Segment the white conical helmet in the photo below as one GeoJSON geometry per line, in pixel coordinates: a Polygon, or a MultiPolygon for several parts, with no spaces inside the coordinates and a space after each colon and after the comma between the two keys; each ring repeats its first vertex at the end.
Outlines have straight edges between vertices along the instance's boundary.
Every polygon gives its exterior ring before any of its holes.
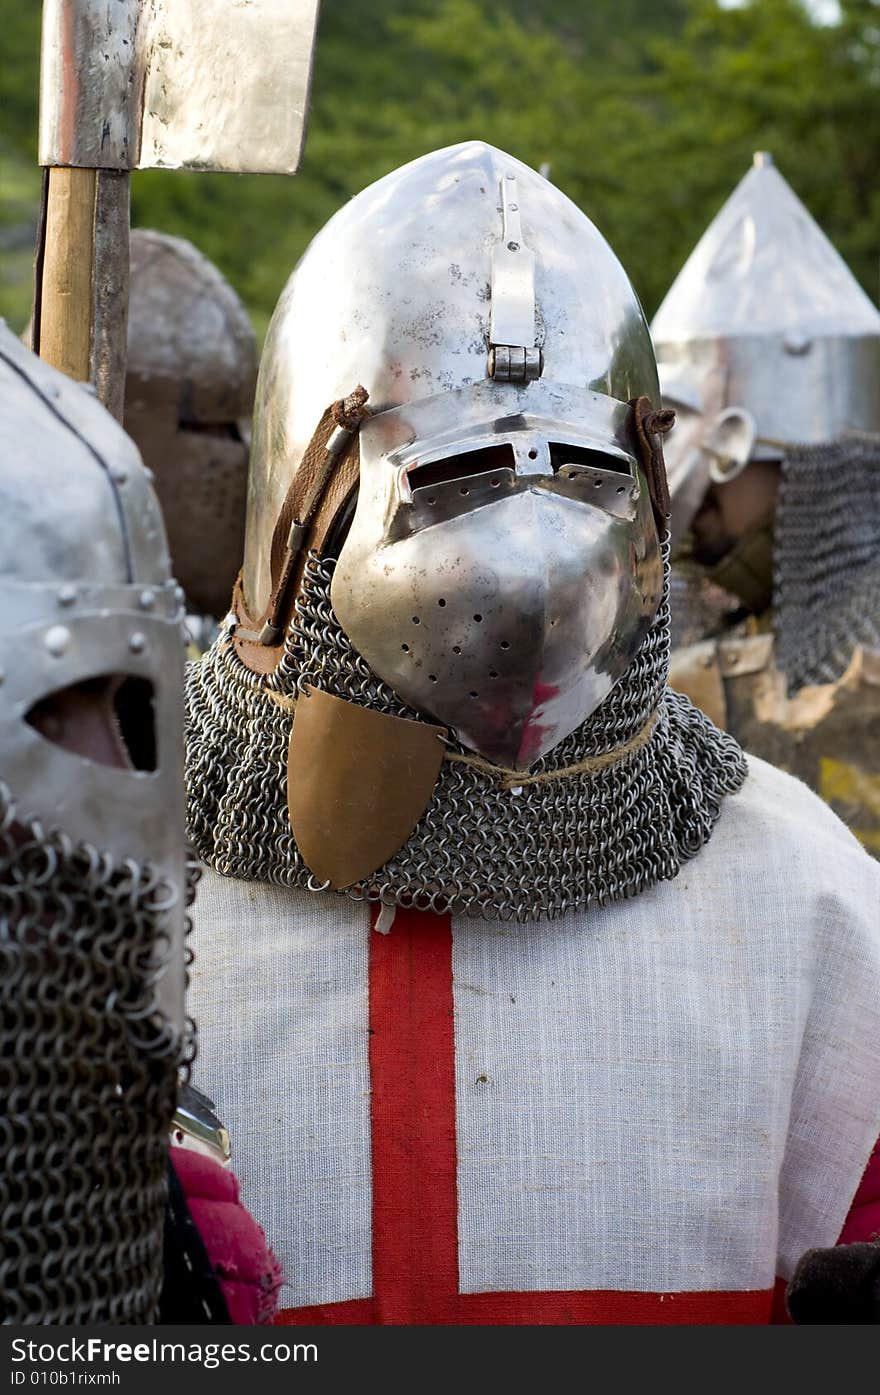
{"type": "Polygon", "coordinates": [[[664,401],[677,409],[678,421],[666,449],[675,537],[685,531],[708,483],[713,462],[715,479],[755,458],[779,458],[786,444],[810,445],[835,441],[848,431],[880,430],[880,314],[767,154],[761,153],[705,232],[666,295],[652,324],[664,401]]]}

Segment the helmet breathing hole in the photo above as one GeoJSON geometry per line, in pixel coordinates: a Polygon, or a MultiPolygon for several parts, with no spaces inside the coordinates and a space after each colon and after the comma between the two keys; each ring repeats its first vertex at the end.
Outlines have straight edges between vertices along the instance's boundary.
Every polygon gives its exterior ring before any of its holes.
{"type": "Polygon", "coordinates": [[[430,682],[434,683],[438,682],[436,674],[429,674],[428,677],[430,682]]]}
{"type": "Polygon", "coordinates": [[[401,646],[401,650],[405,653],[409,653],[409,648],[408,644],[404,643],[401,646]]]}
{"type": "Polygon", "coordinates": [[[493,669],[489,671],[489,676],[491,679],[495,679],[499,676],[496,670],[493,669]]]}
{"type": "Polygon", "coordinates": [[[529,450],[528,454],[528,458],[532,460],[537,459],[538,455],[538,450],[533,448],[529,450]]]}
{"type": "Polygon", "coordinates": [[[442,608],[446,606],[447,602],[443,597],[438,600],[438,606],[442,608]]]}
{"type": "Polygon", "coordinates": [[[412,623],[416,625],[420,625],[420,617],[416,616],[412,616],[412,623]]]}
{"type": "Polygon", "coordinates": [[[453,648],[453,653],[460,655],[462,651],[460,646],[456,645],[453,648]]]}
{"type": "Polygon", "coordinates": [[[501,640],[500,646],[503,650],[507,650],[510,648],[510,644],[505,640],[501,640]]]}
{"type": "Polygon", "coordinates": [[[479,614],[474,614],[473,618],[476,623],[481,623],[483,619],[483,615],[479,614]]]}
{"type": "Polygon", "coordinates": [[[469,696],[474,699],[478,698],[478,692],[474,690],[470,690],[469,696]]]}

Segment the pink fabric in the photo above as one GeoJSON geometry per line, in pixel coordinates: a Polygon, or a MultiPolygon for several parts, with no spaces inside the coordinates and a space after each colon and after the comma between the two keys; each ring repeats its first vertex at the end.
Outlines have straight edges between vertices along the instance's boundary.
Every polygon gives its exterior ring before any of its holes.
{"type": "Polygon", "coordinates": [[[209,1259],[216,1272],[233,1324],[252,1325],[270,1323],[275,1314],[282,1277],[280,1264],[268,1245],[264,1232],[239,1200],[239,1185],[233,1174],[211,1158],[190,1149],[171,1146],[171,1158],[187,1200],[191,1216],[199,1232],[209,1259]]]}
{"type": "Polygon", "coordinates": [[[879,1138],[867,1165],[837,1244],[845,1244],[877,1240],[880,1236],[880,1140],[879,1138]]]}

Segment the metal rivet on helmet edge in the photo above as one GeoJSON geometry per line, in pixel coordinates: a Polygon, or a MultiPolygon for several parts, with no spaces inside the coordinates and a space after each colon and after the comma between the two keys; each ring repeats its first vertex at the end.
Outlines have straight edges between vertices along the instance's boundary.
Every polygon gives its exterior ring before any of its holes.
{"type": "Polygon", "coordinates": [[[134,632],[129,639],[129,649],[134,653],[141,653],[146,646],[146,636],[141,632],[134,632]]]}
{"type": "Polygon", "coordinates": [[[139,606],[146,611],[152,609],[155,603],[155,594],[151,589],[147,588],[142,591],[139,596],[139,606]]]}
{"type": "Polygon", "coordinates": [[[127,483],[129,476],[128,471],[125,467],[119,466],[121,467],[115,467],[112,471],[112,477],[115,483],[119,485],[127,483]]]}
{"type": "Polygon", "coordinates": [[[59,657],[66,653],[71,641],[71,632],[66,626],[52,626],[46,633],[44,641],[47,652],[54,657],[59,657]]]}
{"type": "Polygon", "coordinates": [[[66,584],[60,588],[57,597],[59,605],[63,607],[69,607],[75,603],[77,596],[76,587],[70,584],[66,584]]]}

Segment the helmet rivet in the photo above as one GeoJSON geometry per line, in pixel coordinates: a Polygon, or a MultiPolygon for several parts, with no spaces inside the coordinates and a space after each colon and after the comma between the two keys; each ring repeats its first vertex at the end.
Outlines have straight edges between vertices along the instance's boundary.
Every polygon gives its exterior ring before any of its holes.
{"type": "Polygon", "coordinates": [[[143,652],[146,646],[146,636],[141,632],[135,632],[130,636],[129,643],[129,647],[130,651],[136,654],[143,652]]]}
{"type": "Polygon", "coordinates": [[[510,241],[507,245],[509,251],[515,252],[519,250],[519,243],[514,241],[510,241]]]}
{"type": "Polygon", "coordinates": [[[139,600],[139,606],[146,611],[152,609],[155,603],[155,593],[149,588],[144,590],[140,593],[139,600]]]}
{"type": "Polygon", "coordinates": [[[812,341],[809,336],[795,332],[790,332],[785,336],[784,343],[784,348],[787,353],[793,356],[802,356],[809,352],[812,345],[812,341]]]}
{"type": "Polygon", "coordinates": [[[69,607],[75,603],[77,596],[76,588],[70,584],[66,584],[60,588],[57,598],[59,604],[63,607],[69,607]]]}
{"type": "Polygon", "coordinates": [[[52,626],[46,633],[44,642],[48,653],[54,657],[61,657],[68,649],[71,639],[71,632],[66,626],[52,626]]]}
{"type": "Polygon", "coordinates": [[[2,685],[5,680],[5,675],[4,671],[0,668],[0,685],[2,685]]]}
{"type": "Polygon", "coordinates": [[[127,483],[129,476],[128,471],[125,467],[119,466],[112,469],[112,478],[116,484],[121,485],[127,483]]]}

